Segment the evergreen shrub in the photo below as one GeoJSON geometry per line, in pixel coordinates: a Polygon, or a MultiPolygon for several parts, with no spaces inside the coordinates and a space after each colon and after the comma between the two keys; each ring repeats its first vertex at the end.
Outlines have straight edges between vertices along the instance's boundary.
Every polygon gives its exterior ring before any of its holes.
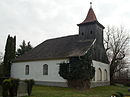
{"type": "Polygon", "coordinates": [[[2,93],[3,97],[8,97],[9,95],[9,90],[11,86],[11,79],[5,79],[2,84],[2,93]]]}
{"type": "Polygon", "coordinates": [[[11,86],[9,90],[10,96],[12,97],[17,96],[17,94],[19,83],[20,80],[18,79],[11,78],[11,86]]]}
{"type": "Polygon", "coordinates": [[[33,79],[29,79],[28,81],[26,78],[25,83],[27,83],[27,88],[28,96],[30,96],[31,95],[33,86],[35,83],[33,79]]]}
{"type": "Polygon", "coordinates": [[[60,63],[59,68],[59,75],[65,79],[67,80],[68,87],[79,89],[86,89],[90,88],[90,82],[93,77],[94,77],[95,73],[95,68],[93,67],[92,60],[92,50],[90,49],[86,55],[78,57],[73,57],[69,58],[69,63],[64,63],[66,62],[60,63]]]}
{"type": "Polygon", "coordinates": [[[12,97],[13,97],[17,96],[17,92],[19,84],[19,79],[16,79],[11,78],[3,80],[2,85],[2,93],[3,97],[9,97],[7,96],[12,97]]]}

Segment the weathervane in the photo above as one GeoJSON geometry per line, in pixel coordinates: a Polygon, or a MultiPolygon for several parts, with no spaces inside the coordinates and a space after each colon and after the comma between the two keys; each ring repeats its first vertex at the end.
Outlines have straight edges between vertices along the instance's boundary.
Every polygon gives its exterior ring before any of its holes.
{"type": "Polygon", "coordinates": [[[90,2],[90,6],[92,9],[92,2],[90,2]]]}

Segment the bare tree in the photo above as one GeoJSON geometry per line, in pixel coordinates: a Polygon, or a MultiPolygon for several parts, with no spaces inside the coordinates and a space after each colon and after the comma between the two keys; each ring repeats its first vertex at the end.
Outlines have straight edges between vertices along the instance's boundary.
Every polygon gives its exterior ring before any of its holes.
{"type": "Polygon", "coordinates": [[[125,57],[128,49],[129,38],[130,39],[124,28],[124,27],[121,26],[120,28],[112,26],[113,27],[108,26],[105,32],[106,32],[105,35],[106,36],[104,40],[104,43],[106,48],[106,52],[108,56],[110,63],[110,77],[111,81],[113,80],[113,76],[115,73],[116,72],[120,71],[124,66],[127,63],[124,60],[125,57]]]}

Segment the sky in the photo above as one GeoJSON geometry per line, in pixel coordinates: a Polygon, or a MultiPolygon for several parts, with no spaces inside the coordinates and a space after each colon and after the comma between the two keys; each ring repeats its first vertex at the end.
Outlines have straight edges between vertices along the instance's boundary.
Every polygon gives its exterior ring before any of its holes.
{"type": "Polygon", "coordinates": [[[12,36],[16,35],[16,39],[17,47],[17,49],[24,39],[26,42],[30,41],[33,47],[48,39],[64,36],[76,34],[78,34],[78,28],[77,24],[81,23],[85,18],[90,7],[90,2],[93,2],[92,7],[94,11],[99,22],[105,26],[110,25],[118,26],[122,25],[126,28],[129,33],[130,31],[130,4],[130,0],[0,0],[0,52],[4,53],[4,50],[8,34],[12,36]]]}

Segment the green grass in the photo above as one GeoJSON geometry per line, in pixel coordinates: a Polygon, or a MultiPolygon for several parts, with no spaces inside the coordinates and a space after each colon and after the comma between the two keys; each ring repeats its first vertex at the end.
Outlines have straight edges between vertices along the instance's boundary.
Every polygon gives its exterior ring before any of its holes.
{"type": "Polygon", "coordinates": [[[35,86],[33,87],[32,96],[29,97],[110,97],[111,94],[118,92],[120,92],[126,95],[130,95],[130,92],[128,92],[128,87],[120,86],[106,86],[102,87],[90,88],[92,89],[82,91],[68,88],[55,87],[41,86],[35,86]]]}

